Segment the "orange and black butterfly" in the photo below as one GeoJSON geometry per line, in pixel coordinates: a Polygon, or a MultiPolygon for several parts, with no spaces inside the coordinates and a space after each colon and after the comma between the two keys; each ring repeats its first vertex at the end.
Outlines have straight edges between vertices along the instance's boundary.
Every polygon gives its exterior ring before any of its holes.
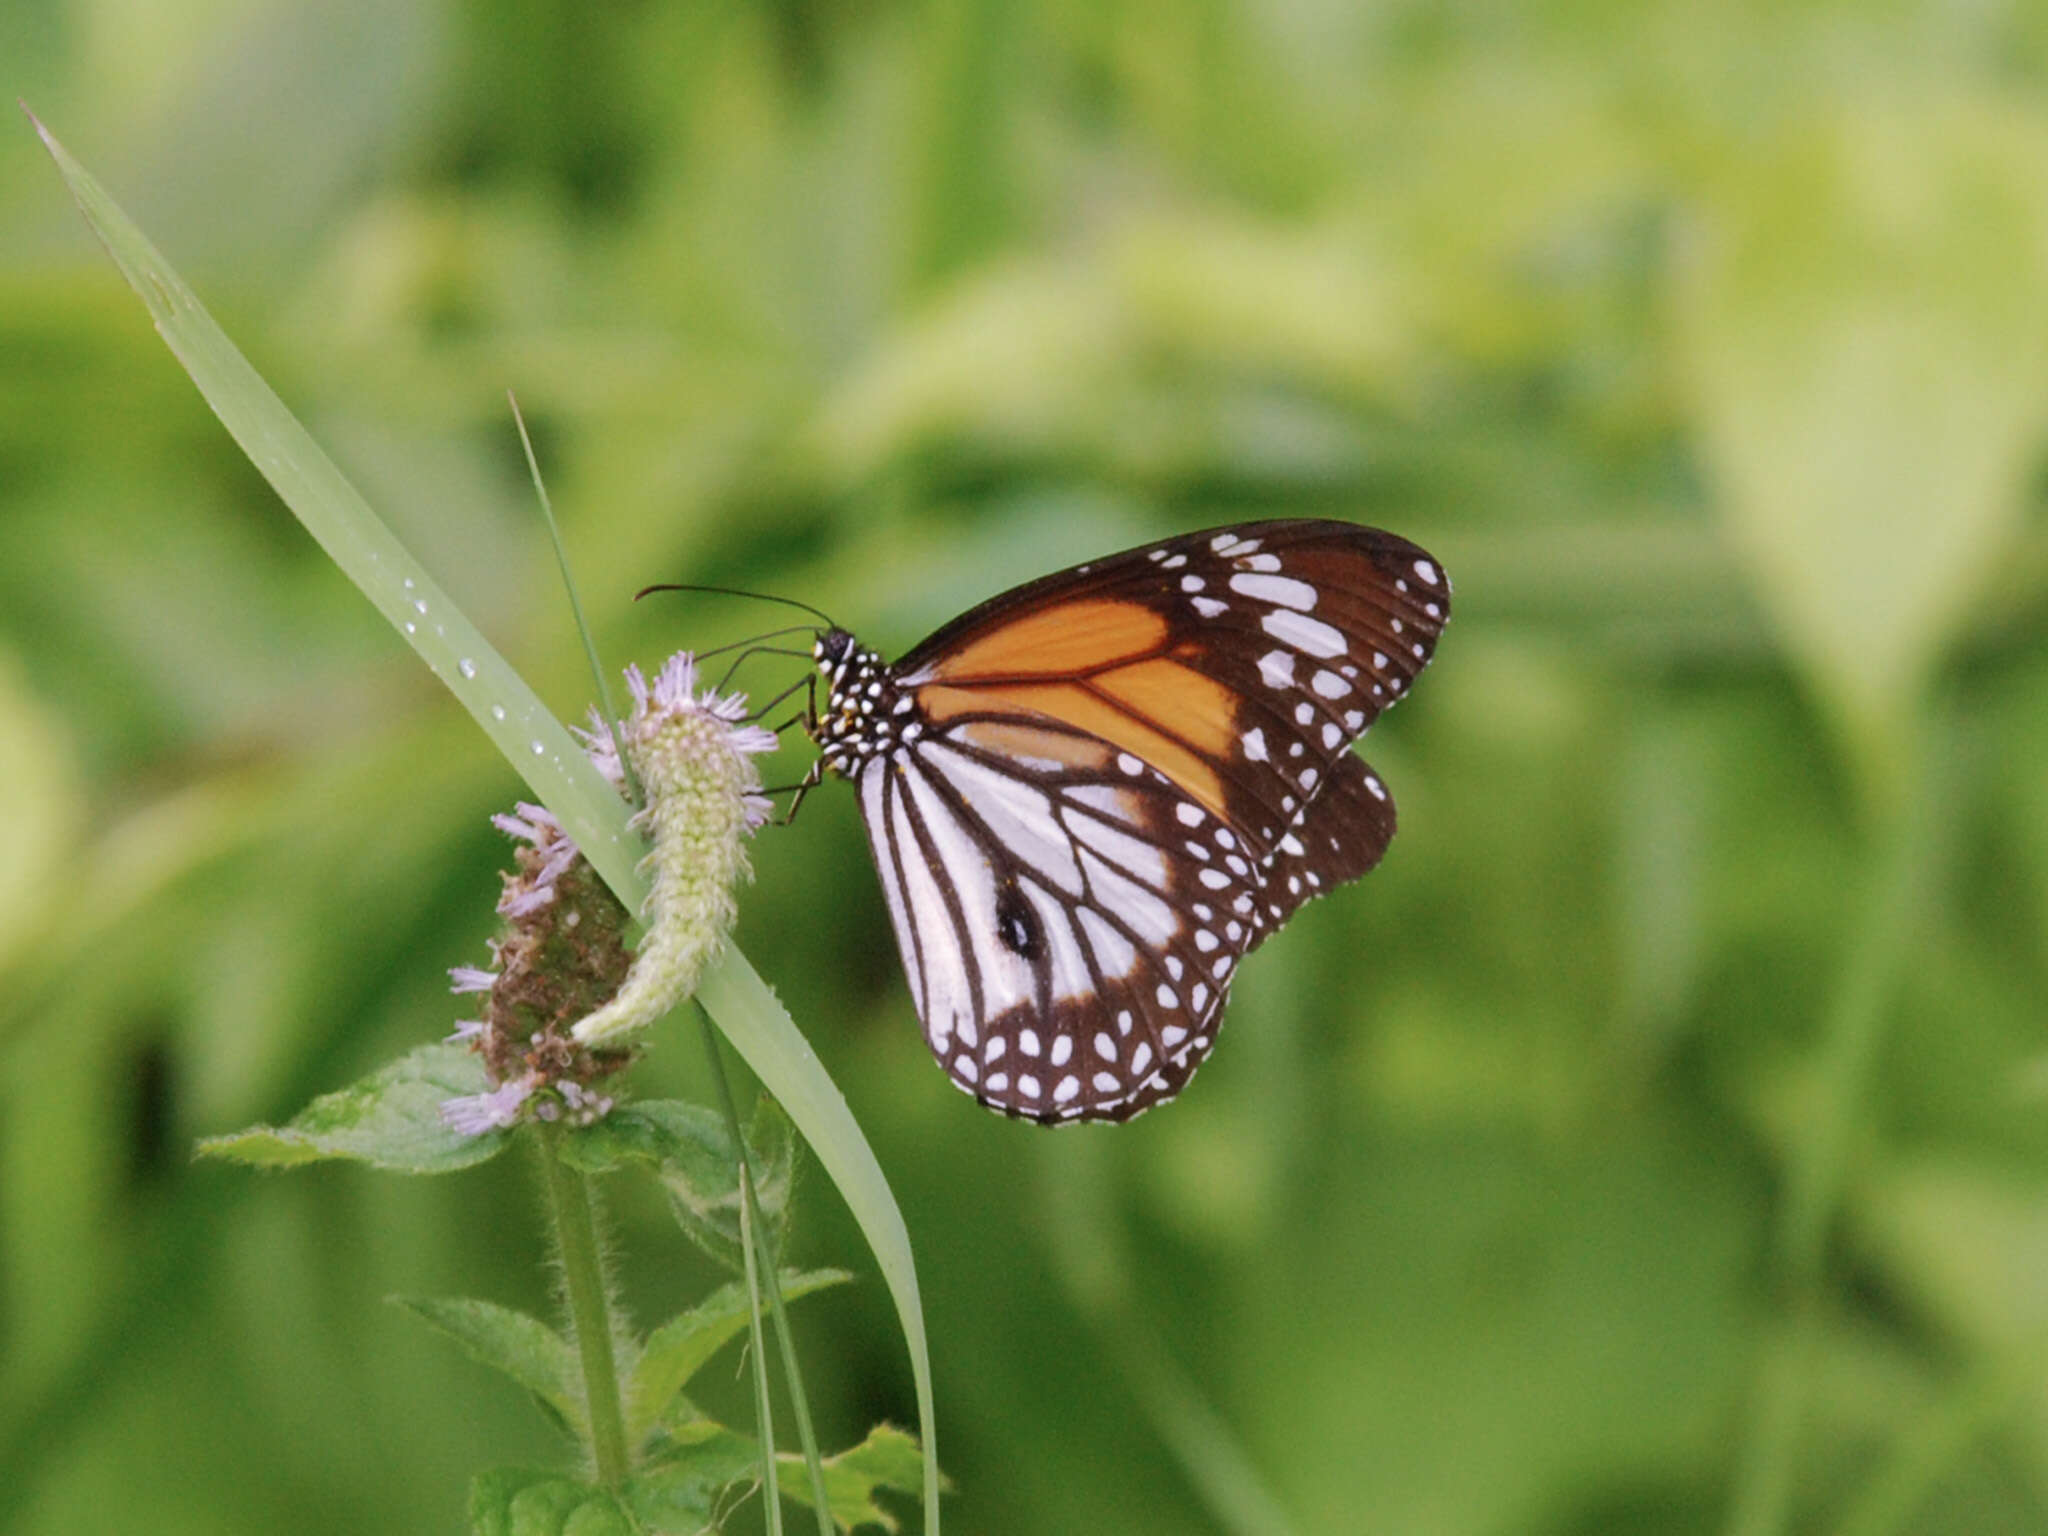
{"type": "Polygon", "coordinates": [[[829,691],[808,725],[826,768],[853,783],[928,1046],[956,1084],[992,1110],[1041,1122],[1127,1119],[1178,1094],[1210,1050],[1235,967],[1302,903],[1370,870],[1395,833],[1395,809],[1384,783],[1349,748],[1425,667],[1448,616],[1450,581],[1431,555],[1396,535],[1338,522],[1290,519],[1189,534],[1063,571],[998,596],[949,623],[892,666],[837,627],[820,634],[813,651],[829,691]]]}

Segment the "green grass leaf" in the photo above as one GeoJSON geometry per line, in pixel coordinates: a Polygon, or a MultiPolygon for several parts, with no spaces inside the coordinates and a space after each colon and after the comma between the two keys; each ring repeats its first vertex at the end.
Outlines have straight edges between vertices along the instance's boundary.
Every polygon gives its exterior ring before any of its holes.
{"type": "MultiPolygon", "coordinates": [[[[38,121],[38,132],[90,225],[148,310],[160,334],[228,430],[311,534],[462,703],[554,814],[630,910],[641,911],[647,888],[636,867],[645,847],[628,826],[626,806],[544,705],[398,541],[228,339],[189,288],[93,178],[38,121]]],[[[874,1252],[906,1335],[924,1435],[927,1531],[939,1532],[938,1480],[929,1353],[909,1236],[887,1180],[845,1102],[787,1013],[738,950],[730,946],[704,977],[696,998],[791,1118],[842,1195],[874,1252]]]]}
{"type": "Polygon", "coordinates": [[[489,1160],[509,1145],[510,1131],[498,1130],[474,1136],[459,1134],[441,1122],[440,1106],[446,1099],[480,1093],[489,1087],[481,1062],[466,1046],[439,1042],[418,1048],[349,1087],[319,1097],[284,1126],[261,1125],[200,1141],[197,1154],[258,1166],[287,1167],[331,1159],[355,1160],[389,1171],[414,1174],[450,1173],[489,1160]]]}

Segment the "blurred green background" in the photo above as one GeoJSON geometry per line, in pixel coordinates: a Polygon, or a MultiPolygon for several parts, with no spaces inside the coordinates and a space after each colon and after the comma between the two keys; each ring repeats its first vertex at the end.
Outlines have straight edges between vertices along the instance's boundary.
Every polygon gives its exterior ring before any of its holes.
{"type": "MultiPolygon", "coordinates": [[[[1376,3],[1335,0],[613,0],[0,0],[0,74],[124,203],[371,499],[565,717],[589,689],[503,402],[519,391],[607,654],[647,662],[782,621],[723,599],[627,601],[656,579],[741,584],[809,599],[891,652],[1011,581],[1159,534],[1261,515],[1338,515],[1400,530],[1444,560],[1459,601],[1435,667],[1365,744],[1402,806],[1403,832],[1379,873],[1300,917],[1246,969],[1218,1052],[1182,1101],[1127,1128],[1047,1134],[972,1110],[922,1048],[848,794],[829,790],[761,839],[738,938],[842,1084],[906,1207],[924,1282],[958,1533],[1998,1533],[2048,1530],[2048,432],[2048,10],[2037,4],[1376,3]]],[[[452,1024],[443,968],[483,960],[515,776],[287,515],[198,400],[19,122],[0,146],[0,1214],[0,1530],[30,1532],[455,1531],[470,1470],[559,1454],[536,1412],[379,1299],[456,1291],[545,1308],[532,1190],[514,1161],[435,1181],[193,1165],[194,1138],[273,1118],[452,1024]]],[[[827,1449],[914,1414],[900,1334],[850,1221],[814,1171],[794,1259],[865,1270],[798,1314],[827,1449]]],[[[619,1196],[624,1294],[650,1320],[716,1281],[651,1200],[619,1196]]],[[[679,1030],[642,1069],[647,1092],[701,1092],[700,1050],[679,1030]]],[[[704,1399],[739,1417],[746,1385],[730,1355],[704,1399]]],[[[802,668],[766,660],[742,679],[764,697],[802,668]]]]}

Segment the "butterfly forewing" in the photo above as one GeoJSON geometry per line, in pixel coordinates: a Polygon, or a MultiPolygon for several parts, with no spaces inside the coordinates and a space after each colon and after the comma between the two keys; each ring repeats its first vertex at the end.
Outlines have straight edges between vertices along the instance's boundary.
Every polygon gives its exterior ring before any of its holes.
{"type": "Polygon", "coordinates": [[[1411,542],[1380,531],[1320,521],[1282,521],[1183,536],[1049,577],[981,605],[916,647],[896,670],[936,713],[976,708],[1049,710],[1108,736],[1166,772],[1246,836],[1261,855],[1268,854],[1335,761],[1409,685],[1427,662],[1448,613],[1449,587],[1435,561],[1411,542]]]}
{"type": "Polygon", "coordinates": [[[1030,583],[962,615],[890,669],[838,631],[819,642],[831,696],[817,731],[827,765],[853,779],[928,1043],[957,1084],[993,1108],[1037,1120],[1122,1119],[1174,1095],[1207,1053],[1235,963],[1303,901],[1367,871],[1385,851],[1395,820],[1386,787],[1348,748],[1425,666],[1448,612],[1449,585],[1429,555],[1394,535],[1335,523],[1291,520],[1183,536],[1030,583]]]}

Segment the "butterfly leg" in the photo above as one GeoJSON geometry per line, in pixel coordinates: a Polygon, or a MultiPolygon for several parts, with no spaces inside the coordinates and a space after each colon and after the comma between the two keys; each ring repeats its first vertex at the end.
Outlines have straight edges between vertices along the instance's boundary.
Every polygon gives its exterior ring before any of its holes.
{"type": "Polygon", "coordinates": [[[781,824],[786,825],[793,823],[801,804],[810,791],[822,782],[824,771],[824,759],[818,758],[795,788],[792,800],[786,812],[781,819],[781,824]]]}

